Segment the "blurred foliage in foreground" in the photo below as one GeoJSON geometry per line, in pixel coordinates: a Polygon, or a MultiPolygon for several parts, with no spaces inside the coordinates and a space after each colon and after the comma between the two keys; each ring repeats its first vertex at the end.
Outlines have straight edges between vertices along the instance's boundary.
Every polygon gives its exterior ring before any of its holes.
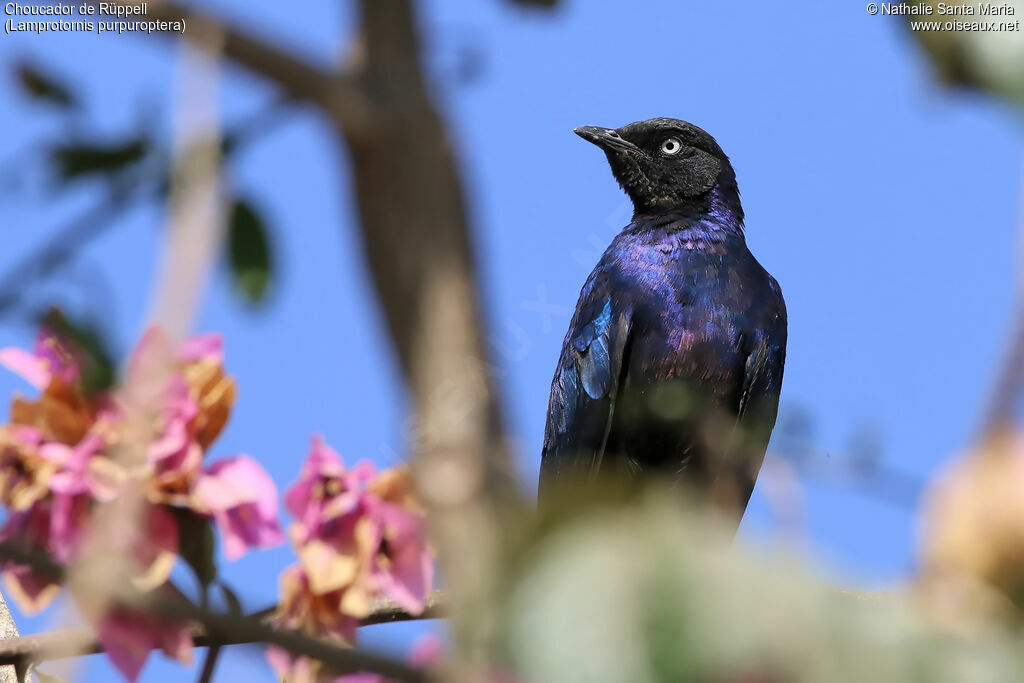
{"type": "MultiPolygon", "coordinates": [[[[641,503],[574,518],[542,537],[526,555],[502,604],[504,655],[523,680],[608,682],[695,681],[712,683],[943,682],[999,683],[1024,680],[1024,644],[1021,640],[1024,570],[1024,436],[1002,424],[930,484],[921,510],[922,538],[917,569],[906,586],[894,593],[870,594],[842,590],[796,556],[755,551],[732,543],[732,535],[702,515],[680,515],[677,503],[655,494],[641,503]]],[[[1024,106],[1024,33],[1017,31],[912,31],[942,80],[1024,106]]],[[[907,19],[1024,21],[1024,0],[1013,0],[1009,16],[914,16],[907,19]]]]}
{"type": "Polygon", "coordinates": [[[1024,105],[1024,6],[1024,0],[988,3],[962,3],[975,10],[976,15],[958,16],[938,13],[940,4],[949,7],[958,3],[929,1],[912,4],[932,6],[932,15],[906,15],[907,25],[914,38],[926,52],[939,78],[948,84],[977,90],[1004,98],[1018,105],[1024,105]],[[948,21],[969,25],[974,21],[985,27],[994,21],[998,30],[934,30],[914,29],[914,24],[919,21],[924,23],[939,21],[944,27],[948,21]],[[1001,15],[980,15],[982,5],[1001,9],[1007,6],[1014,11],[1001,15]],[[1007,25],[1000,31],[1000,24],[1007,25]]]}
{"type": "Polygon", "coordinates": [[[515,580],[503,607],[506,654],[523,681],[644,682],[648,681],[775,682],[871,681],[998,682],[1024,679],[1024,651],[1015,635],[987,620],[963,621],[955,630],[931,609],[927,592],[909,591],[901,596],[865,594],[838,589],[795,557],[755,552],[731,544],[732,534],[705,517],[680,514],[678,503],[654,494],[639,504],[580,517],[541,538],[515,580]]]}

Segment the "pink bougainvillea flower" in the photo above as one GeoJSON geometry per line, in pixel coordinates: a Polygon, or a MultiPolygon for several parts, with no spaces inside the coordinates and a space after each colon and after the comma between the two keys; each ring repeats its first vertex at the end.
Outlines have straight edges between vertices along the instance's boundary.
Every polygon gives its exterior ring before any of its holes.
{"type": "Polygon", "coordinates": [[[50,534],[48,542],[48,551],[55,560],[62,563],[69,563],[73,558],[78,548],[87,524],[92,505],[92,498],[86,494],[55,494],[51,503],[50,534]]]}
{"type": "Polygon", "coordinates": [[[188,665],[192,660],[193,641],[189,627],[186,623],[140,613],[122,608],[114,608],[102,616],[97,623],[97,630],[100,643],[116,668],[130,681],[136,681],[152,649],[160,648],[166,654],[188,665]]]}
{"type": "Polygon", "coordinates": [[[13,512],[24,511],[48,494],[51,477],[57,468],[40,455],[41,432],[35,427],[11,425],[2,425],[0,429],[0,502],[13,512]]]}
{"type": "Polygon", "coordinates": [[[433,582],[433,556],[426,543],[423,517],[400,506],[371,499],[367,504],[366,512],[356,529],[356,539],[361,557],[359,574],[343,605],[348,612],[363,617],[372,610],[373,599],[379,595],[386,595],[411,614],[421,614],[433,582]]]}
{"type": "Polygon", "coordinates": [[[312,441],[311,449],[303,465],[299,478],[285,493],[285,507],[298,523],[293,528],[293,540],[299,544],[307,542],[312,538],[332,535],[334,525],[340,523],[341,518],[353,512],[360,504],[367,484],[375,474],[375,467],[371,462],[363,461],[347,470],[340,456],[324,442],[321,437],[315,436],[312,441]]]}
{"type": "MultiPolygon", "coordinates": [[[[176,346],[159,327],[146,331],[132,355],[127,376],[118,392],[86,393],[74,345],[62,344],[59,337],[43,329],[32,353],[15,349],[0,350],[0,363],[22,376],[40,392],[36,399],[14,397],[8,423],[0,427],[0,500],[10,513],[0,532],[0,538],[36,550],[61,563],[84,567],[94,558],[116,557],[118,570],[140,591],[164,589],[181,549],[176,505],[212,518],[221,531],[227,557],[236,557],[250,548],[278,544],[283,538],[277,519],[276,489],[267,474],[252,459],[240,456],[203,468],[203,457],[226,423],[236,395],[235,381],[223,371],[223,341],[216,335],[197,336],[176,346]],[[124,495],[130,481],[138,483],[145,496],[124,495]],[[102,523],[102,533],[85,533],[93,517],[102,523]]],[[[130,679],[136,678],[150,650],[156,646],[181,659],[190,657],[191,641],[186,625],[109,607],[105,599],[73,588],[74,599],[96,628],[114,664],[130,679]]],[[[15,562],[4,562],[0,568],[11,595],[27,611],[36,612],[50,602],[60,587],[15,562]]]]}
{"type": "Polygon", "coordinates": [[[56,336],[44,329],[40,333],[33,353],[13,348],[0,349],[0,363],[21,376],[42,392],[37,400],[28,400],[16,395],[11,405],[10,423],[36,427],[45,441],[55,441],[74,446],[92,426],[97,412],[105,400],[103,396],[86,396],[78,382],[79,370],[77,361],[56,336]]]}
{"type": "Polygon", "coordinates": [[[68,495],[88,493],[98,501],[110,501],[120,493],[123,477],[103,454],[108,445],[106,438],[100,434],[102,430],[92,430],[74,447],[54,442],[43,444],[39,449],[40,456],[57,469],[51,479],[50,487],[53,492],[68,495]]]}
{"type": "Polygon", "coordinates": [[[109,463],[100,453],[106,446],[106,440],[94,431],[89,433],[74,447],[54,442],[43,444],[39,450],[40,455],[51,465],[56,468],[50,479],[50,490],[52,497],[49,550],[53,557],[61,562],[70,562],[77,548],[94,501],[111,501],[120,491],[120,481],[117,477],[117,470],[100,466],[100,462],[109,463]]]}
{"type": "Polygon", "coordinates": [[[43,390],[50,382],[51,374],[45,361],[32,353],[18,348],[8,347],[0,350],[0,364],[21,377],[36,389],[43,390]]]}
{"type": "Polygon", "coordinates": [[[343,614],[358,618],[369,615],[377,598],[389,597],[411,613],[422,613],[433,579],[433,557],[426,543],[423,511],[416,497],[408,467],[393,468],[377,474],[372,463],[362,462],[350,469],[346,468],[340,456],[316,436],[297,482],[290,487],[285,496],[285,506],[296,519],[289,531],[309,591],[315,595],[338,594],[343,614]]]}
{"type": "Polygon", "coordinates": [[[410,511],[421,515],[425,512],[416,493],[412,477],[411,468],[407,465],[389,468],[380,472],[368,485],[368,491],[375,497],[383,501],[406,509],[410,511]]]}
{"type": "MultiPolygon", "coordinates": [[[[165,585],[177,560],[180,548],[180,533],[177,520],[171,508],[128,497],[122,497],[94,510],[94,516],[103,533],[87,533],[79,550],[79,558],[84,562],[106,558],[116,558],[120,579],[130,579],[134,587],[141,591],[148,591],[165,585]]],[[[98,609],[87,604],[90,595],[75,595],[80,607],[93,615],[98,609]]]]}
{"type": "Polygon", "coordinates": [[[203,349],[202,353],[187,360],[182,368],[183,376],[189,388],[190,396],[200,410],[193,423],[193,434],[196,441],[205,451],[216,440],[229,418],[237,393],[237,388],[233,379],[225,373],[222,363],[222,354],[220,350],[220,337],[209,335],[200,339],[203,344],[195,343],[189,353],[195,353],[199,347],[203,349]]]}
{"type": "Polygon", "coordinates": [[[72,354],[56,335],[46,328],[42,328],[37,336],[33,351],[29,352],[18,348],[10,347],[0,350],[0,363],[20,376],[37,389],[44,390],[54,377],[69,385],[77,381],[80,374],[79,364],[72,354]]]}
{"type": "Polygon", "coordinates": [[[230,559],[238,558],[251,548],[272,546],[281,543],[283,538],[277,515],[277,489],[272,479],[259,464],[248,456],[241,455],[215,462],[205,470],[196,484],[194,494],[201,510],[213,516],[221,532],[226,556],[230,559]]]}
{"type": "Polygon", "coordinates": [[[134,554],[138,572],[133,578],[134,585],[141,590],[149,590],[164,584],[169,577],[178,556],[180,544],[180,534],[177,522],[171,510],[167,506],[144,503],[139,513],[143,523],[134,525],[121,536],[130,544],[127,549],[134,554]]]}
{"type": "Polygon", "coordinates": [[[433,581],[433,556],[427,544],[423,510],[415,494],[409,467],[397,467],[384,471],[368,484],[361,517],[355,529],[355,541],[359,558],[359,573],[351,589],[347,591],[344,608],[357,615],[368,614],[376,597],[383,595],[389,597],[412,614],[422,613],[433,581]]]}
{"type": "MultiPolygon", "coordinates": [[[[9,594],[26,614],[35,614],[48,606],[59,590],[59,585],[50,579],[34,572],[28,566],[13,562],[4,562],[3,567],[3,579],[9,594]]],[[[51,507],[49,502],[44,500],[38,502],[27,510],[11,514],[0,532],[0,541],[15,543],[27,549],[36,549],[49,553],[51,520],[51,507]]]]}
{"type": "Polygon", "coordinates": [[[56,377],[66,384],[72,384],[78,381],[81,373],[79,360],[57,334],[44,326],[37,336],[33,351],[35,357],[41,361],[51,377],[56,377]]]}
{"type": "Polygon", "coordinates": [[[205,361],[211,361],[217,363],[223,363],[223,337],[218,334],[200,334],[187,339],[179,344],[175,352],[176,357],[181,360],[190,363],[205,361]]]}
{"type": "Polygon", "coordinates": [[[167,382],[156,422],[161,428],[154,436],[147,447],[147,460],[152,469],[149,490],[151,501],[187,506],[189,494],[199,476],[202,464],[203,448],[195,439],[193,424],[199,412],[198,406],[190,396],[188,386],[180,376],[172,376],[167,382]]]}
{"type": "Polygon", "coordinates": [[[32,571],[29,566],[11,563],[3,569],[3,578],[8,594],[25,614],[30,615],[37,614],[50,605],[60,590],[60,585],[32,571]]]}
{"type": "MultiPolygon", "coordinates": [[[[307,576],[301,566],[293,565],[285,570],[280,577],[280,602],[272,621],[279,627],[298,630],[312,635],[331,638],[347,645],[354,644],[359,620],[342,612],[340,608],[343,590],[320,593],[313,592],[307,576]]],[[[272,646],[267,649],[267,659],[279,677],[292,683],[316,683],[319,679],[321,664],[302,656],[296,657],[285,651],[272,646]]]]}
{"type": "Polygon", "coordinates": [[[148,329],[132,355],[126,381],[119,400],[132,417],[135,431],[142,431],[141,437],[147,444],[147,460],[152,472],[147,486],[151,501],[187,507],[193,500],[192,491],[200,475],[203,455],[226,424],[236,393],[234,380],[226,375],[222,366],[222,343],[218,335],[205,335],[187,340],[175,347],[161,327],[148,329]]]}

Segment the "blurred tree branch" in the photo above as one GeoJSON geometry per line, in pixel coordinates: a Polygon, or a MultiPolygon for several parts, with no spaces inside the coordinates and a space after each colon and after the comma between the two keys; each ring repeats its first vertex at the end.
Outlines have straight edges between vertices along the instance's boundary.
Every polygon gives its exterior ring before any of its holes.
{"type": "Polygon", "coordinates": [[[111,228],[119,216],[134,205],[130,198],[138,187],[138,182],[133,181],[113,187],[96,205],[59,229],[41,246],[22,257],[0,277],[0,313],[6,313],[22,301],[29,284],[57,270],[77,254],[82,247],[111,228]]]}
{"type": "MultiPolygon", "coordinates": [[[[30,680],[30,660],[21,660],[3,663],[0,667],[0,683],[20,683],[30,680]]],[[[19,638],[19,631],[5,599],[0,594],[0,645],[19,638]]]]}
{"type": "MultiPolygon", "coordinates": [[[[103,197],[90,208],[54,231],[46,241],[20,258],[0,276],[0,314],[9,313],[22,303],[29,289],[28,285],[53,274],[79,254],[84,247],[117,225],[117,220],[140,203],[162,196],[168,183],[167,179],[144,169],[133,169],[131,173],[119,177],[109,184],[103,197]]],[[[282,114],[292,108],[292,100],[281,97],[258,111],[235,122],[224,135],[225,155],[258,136],[264,134],[283,119],[282,114]]]]}
{"type": "MultiPolygon", "coordinates": [[[[194,623],[194,642],[196,646],[219,646],[241,644],[274,644],[294,654],[305,655],[322,661],[329,671],[341,673],[364,671],[375,672],[397,680],[418,682],[430,679],[424,672],[371,652],[348,647],[286,629],[280,629],[264,623],[269,614],[265,611],[250,615],[220,613],[195,604],[179,593],[164,594],[153,592],[143,594],[129,584],[117,587],[116,601],[128,607],[142,609],[149,613],[194,623]]],[[[77,628],[38,634],[0,639],[0,666],[14,665],[20,669],[39,662],[102,652],[101,646],[91,628],[77,628]]],[[[30,566],[35,573],[61,580],[68,575],[67,570],[40,552],[17,544],[0,542],[0,559],[30,566]]],[[[390,601],[382,601],[371,614],[361,621],[363,625],[420,619],[436,618],[443,611],[435,593],[429,599],[422,615],[410,615],[390,601]]],[[[86,581],[78,586],[81,590],[95,589],[93,582],[86,581]]]]}
{"type": "MultiPolygon", "coordinates": [[[[7,637],[0,640],[0,666],[41,662],[89,654],[100,654],[103,650],[92,628],[80,627],[27,635],[7,637]]],[[[392,602],[383,602],[368,616],[361,621],[361,626],[440,618],[445,614],[439,595],[435,593],[428,601],[426,610],[420,615],[409,614],[392,602]]],[[[221,633],[214,637],[201,627],[197,626],[194,631],[194,643],[196,647],[205,647],[217,644],[224,646],[257,643],[262,641],[242,638],[235,633],[221,633]]],[[[247,617],[259,620],[268,616],[273,611],[261,611],[247,617]]]]}
{"type": "MultiPolygon", "coordinates": [[[[428,506],[444,574],[451,590],[457,643],[478,651],[488,635],[479,628],[462,627],[459,615],[480,611],[492,594],[501,539],[500,506],[514,497],[512,470],[490,356],[485,339],[473,245],[462,182],[448,129],[430,94],[422,66],[415,3],[411,0],[362,0],[358,3],[360,28],[348,62],[337,69],[311,62],[224,20],[173,1],[148,4],[148,20],[185,20],[188,28],[184,37],[202,49],[204,40],[216,35],[218,53],[279,87],[285,94],[317,107],[331,123],[350,156],[360,225],[367,261],[417,421],[412,439],[414,469],[421,493],[428,506]]],[[[519,0],[520,4],[554,5],[549,2],[519,0]]]]}

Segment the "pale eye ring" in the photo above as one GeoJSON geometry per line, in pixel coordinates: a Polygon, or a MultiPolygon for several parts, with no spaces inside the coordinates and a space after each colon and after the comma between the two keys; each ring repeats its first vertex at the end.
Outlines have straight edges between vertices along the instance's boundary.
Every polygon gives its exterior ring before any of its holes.
{"type": "Polygon", "coordinates": [[[660,148],[661,152],[667,155],[673,155],[679,152],[683,148],[679,140],[675,138],[667,138],[662,144],[660,148]]]}

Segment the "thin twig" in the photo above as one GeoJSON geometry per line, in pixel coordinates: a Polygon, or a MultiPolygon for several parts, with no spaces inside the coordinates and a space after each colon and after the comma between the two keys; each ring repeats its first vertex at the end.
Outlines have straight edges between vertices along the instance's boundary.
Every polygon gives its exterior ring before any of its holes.
{"type": "Polygon", "coordinates": [[[211,683],[213,675],[222,646],[218,643],[214,643],[209,646],[199,678],[197,683],[211,683]]]}
{"type": "MultiPolygon", "coordinates": [[[[980,433],[981,438],[991,435],[1003,426],[1012,423],[1015,409],[1024,386],[1024,204],[1022,204],[1018,220],[1017,239],[1017,280],[1012,312],[1013,324],[1009,345],[983,416],[980,433]]],[[[1024,188],[1020,199],[1024,203],[1024,188]]],[[[1022,172],[1022,182],[1024,182],[1024,172],[1022,172]]]]}
{"type": "Polygon", "coordinates": [[[33,281],[44,278],[68,262],[81,248],[113,227],[117,218],[133,205],[131,201],[133,194],[142,184],[141,179],[135,178],[115,186],[92,208],[56,231],[42,246],[23,256],[0,277],[0,313],[4,313],[20,302],[33,281]]]}

